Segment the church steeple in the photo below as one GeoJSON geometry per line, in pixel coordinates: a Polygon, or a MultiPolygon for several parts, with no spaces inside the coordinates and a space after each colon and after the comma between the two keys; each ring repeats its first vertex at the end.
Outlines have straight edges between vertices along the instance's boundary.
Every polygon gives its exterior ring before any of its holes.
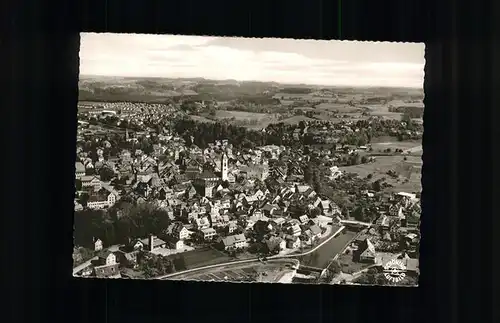
{"type": "Polygon", "coordinates": [[[225,151],[222,155],[221,160],[221,172],[223,182],[228,180],[228,158],[226,153],[225,151]]]}

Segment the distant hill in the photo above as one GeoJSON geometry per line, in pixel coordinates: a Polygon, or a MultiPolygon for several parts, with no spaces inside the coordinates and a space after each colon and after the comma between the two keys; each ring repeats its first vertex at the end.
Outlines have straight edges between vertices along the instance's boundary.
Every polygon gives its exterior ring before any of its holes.
{"type": "Polygon", "coordinates": [[[271,97],[278,92],[293,95],[334,96],[340,93],[345,94],[359,94],[370,93],[376,95],[390,96],[395,99],[408,96],[423,98],[423,89],[368,87],[362,88],[323,86],[300,84],[282,84],[275,82],[225,80],[212,80],[201,78],[179,78],[141,77],[122,77],[81,75],[79,80],[80,100],[89,100],[106,101],[121,100],[149,102],[184,96],[197,96],[202,100],[211,99],[222,101],[231,100],[250,96],[271,97]]]}

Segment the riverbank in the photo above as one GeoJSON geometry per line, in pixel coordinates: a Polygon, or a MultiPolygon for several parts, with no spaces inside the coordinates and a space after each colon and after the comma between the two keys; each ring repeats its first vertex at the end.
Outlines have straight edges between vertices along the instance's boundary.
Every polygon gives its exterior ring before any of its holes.
{"type": "Polygon", "coordinates": [[[312,253],[300,258],[301,264],[313,267],[322,268],[326,268],[333,258],[334,259],[345,247],[358,233],[353,231],[347,231],[345,228],[344,231],[330,239],[319,248],[312,253]]]}

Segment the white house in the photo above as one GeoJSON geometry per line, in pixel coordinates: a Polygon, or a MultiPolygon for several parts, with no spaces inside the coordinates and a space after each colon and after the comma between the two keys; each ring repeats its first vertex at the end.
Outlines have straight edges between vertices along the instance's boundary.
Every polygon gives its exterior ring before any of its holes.
{"type": "Polygon", "coordinates": [[[103,243],[101,239],[94,239],[94,249],[95,251],[99,251],[103,249],[103,243]]]}
{"type": "Polygon", "coordinates": [[[91,209],[102,209],[104,208],[113,206],[116,202],[116,195],[113,193],[109,192],[106,194],[94,194],[90,195],[88,200],[87,203],[87,207],[91,209]]]}
{"type": "Polygon", "coordinates": [[[184,245],[183,240],[179,240],[175,239],[171,241],[170,240],[169,245],[171,249],[180,250],[184,248],[184,245]]]}
{"type": "Polygon", "coordinates": [[[173,223],[169,229],[170,233],[170,235],[174,238],[182,240],[188,239],[190,234],[189,230],[181,223],[177,222],[175,223],[173,223]]]}
{"type": "Polygon", "coordinates": [[[215,235],[216,233],[215,229],[211,228],[205,228],[200,230],[202,236],[204,240],[208,240],[212,239],[215,235]]]}
{"type": "Polygon", "coordinates": [[[226,251],[238,249],[242,249],[248,246],[248,244],[244,235],[245,234],[236,234],[238,235],[234,235],[228,236],[222,239],[223,246],[226,251]]]}
{"type": "Polygon", "coordinates": [[[107,251],[105,252],[103,252],[98,255],[98,261],[103,265],[109,266],[111,265],[115,265],[116,263],[116,257],[113,252],[107,251]]]}
{"type": "Polygon", "coordinates": [[[82,183],[82,188],[91,187],[92,187],[97,190],[101,188],[101,183],[100,179],[95,176],[81,176],[80,179],[82,183]]]}

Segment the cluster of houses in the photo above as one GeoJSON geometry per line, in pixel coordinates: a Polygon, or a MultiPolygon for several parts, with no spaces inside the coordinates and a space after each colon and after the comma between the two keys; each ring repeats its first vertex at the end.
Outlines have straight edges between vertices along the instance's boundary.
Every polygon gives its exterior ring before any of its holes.
{"type": "Polygon", "coordinates": [[[406,123],[396,120],[383,119],[379,117],[372,117],[365,120],[341,120],[338,122],[332,122],[321,120],[316,120],[312,119],[304,121],[304,125],[289,125],[290,129],[283,139],[286,140],[300,141],[307,137],[311,140],[318,143],[336,143],[347,136],[359,132],[364,128],[368,127],[376,131],[380,131],[389,136],[395,136],[404,135],[410,138],[419,139],[423,134],[422,123],[415,123],[415,129],[408,129],[406,123]]]}
{"type": "MultiPolygon", "coordinates": [[[[105,156],[104,150],[114,148],[109,140],[94,138],[98,146],[94,157],[83,144],[78,146],[75,167],[75,177],[80,186],[75,201],[75,210],[112,208],[124,195],[140,203],[152,203],[165,210],[172,224],[157,236],[134,238],[126,245],[113,252],[103,250],[102,240],[96,239],[94,249],[101,253],[91,272],[87,269],[86,274],[101,277],[119,277],[119,267],[137,268],[138,254],[143,251],[167,255],[191,251],[199,244],[210,244],[228,253],[242,251],[271,254],[295,250],[315,243],[342,216],[339,207],[332,201],[318,195],[312,187],[304,183],[304,175],[299,163],[306,161],[308,157],[287,147],[271,145],[252,149],[236,150],[225,140],[218,140],[204,149],[194,146],[186,147],[183,139],[173,136],[167,130],[158,135],[158,139],[151,152],[146,153],[140,149],[122,150],[116,157],[105,156]]],[[[415,199],[410,196],[397,196],[398,200],[387,213],[382,215],[377,223],[380,230],[356,245],[363,255],[360,259],[368,259],[371,253],[376,254],[377,242],[373,242],[375,236],[381,235],[381,241],[390,239],[395,229],[400,233],[403,227],[410,231],[419,225],[419,211],[416,206],[415,199]]],[[[158,117],[153,110],[150,115],[143,113],[133,119],[138,125],[149,119],[158,117]]],[[[141,135],[146,137],[151,135],[136,133],[131,137],[127,131],[125,137],[126,142],[137,144],[141,135]]],[[[333,165],[328,176],[333,181],[343,173],[333,165]]],[[[325,149],[323,158],[334,160],[335,155],[325,149]]],[[[128,107],[114,105],[115,110],[127,111],[128,107]]],[[[416,238],[407,243],[415,244],[416,238]]]]}
{"type": "Polygon", "coordinates": [[[392,203],[387,212],[381,212],[381,215],[371,227],[363,230],[360,233],[352,243],[349,249],[352,251],[353,261],[358,262],[383,265],[396,256],[402,254],[407,270],[411,271],[418,274],[418,266],[420,235],[420,216],[421,212],[419,200],[414,194],[401,192],[393,195],[392,199],[392,203]]]}
{"type": "MultiPolygon", "coordinates": [[[[140,250],[163,254],[179,253],[193,250],[192,245],[197,243],[212,244],[225,252],[246,250],[257,244],[259,253],[277,253],[287,249],[294,250],[312,244],[319,239],[333,219],[341,213],[335,202],[319,197],[311,187],[301,182],[301,176],[287,175],[287,170],[280,167],[269,167],[267,156],[279,155],[280,147],[265,147],[253,154],[234,154],[225,141],[213,143],[208,150],[200,151],[193,147],[188,158],[182,159],[178,151],[172,152],[170,160],[161,162],[139,151],[121,153],[120,160],[113,163],[94,162],[94,166],[99,163],[108,166],[116,175],[110,182],[103,182],[98,175],[85,175],[91,161],[85,158],[75,164],[75,176],[89,196],[85,208],[102,209],[111,207],[121,198],[115,187],[122,186],[122,192],[136,199],[138,203],[153,203],[165,210],[173,222],[159,237],[152,236],[136,240],[114,253],[118,264],[132,268],[137,265],[137,255],[140,250]],[[277,181],[280,189],[272,193],[261,183],[266,180],[277,181]],[[121,171],[126,164],[131,165],[129,175],[121,171]],[[258,170],[253,172],[252,164],[258,170]],[[243,163],[249,163],[244,166],[237,166],[243,163]]],[[[98,242],[94,250],[100,250],[103,242],[98,242]]],[[[99,275],[113,274],[111,269],[99,275]]],[[[78,210],[85,206],[79,204],[78,210]]]]}

